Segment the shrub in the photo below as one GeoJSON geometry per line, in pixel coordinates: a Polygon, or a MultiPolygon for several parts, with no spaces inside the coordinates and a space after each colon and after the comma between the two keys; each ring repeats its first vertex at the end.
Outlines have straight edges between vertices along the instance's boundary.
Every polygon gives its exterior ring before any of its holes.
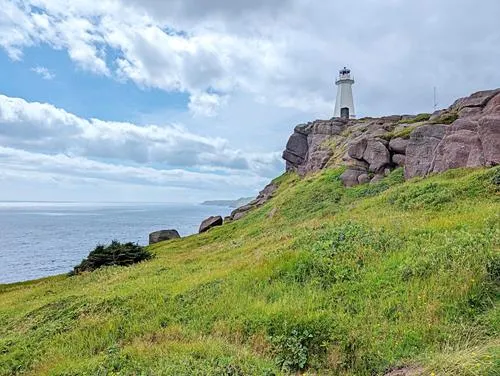
{"type": "Polygon", "coordinates": [[[128,266],[152,258],[152,254],[137,244],[129,242],[123,244],[115,240],[108,246],[101,245],[97,245],[95,249],[89,253],[88,257],[82,261],[79,265],[75,266],[74,270],[69,274],[74,275],[87,271],[92,271],[104,266],[128,266]]]}
{"type": "Polygon", "coordinates": [[[295,319],[289,321],[286,317],[281,316],[273,319],[268,328],[268,337],[272,345],[275,355],[275,362],[284,372],[293,372],[302,371],[310,367],[320,367],[325,360],[326,349],[331,340],[331,329],[332,323],[328,317],[323,317],[295,319]]]}
{"type": "Polygon", "coordinates": [[[491,281],[500,285],[500,255],[496,254],[489,260],[488,261],[486,266],[487,274],[491,281]]]}
{"type": "Polygon", "coordinates": [[[385,141],[389,141],[394,138],[398,138],[409,139],[411,135],[411,134],[417,127],[417,125],[413,125],[411,126],[407,126],[402,129],[396,131],[390,132],[381,136],[381,138],[387,140],[385,141]]]}
{"type": "Polygon", "coordinates": [[[426,113],[423,113],[416,115],[414,118],[401,120],[398,122],[401,124],[411,124],[424,121],[428,121],[430,119],[431,115],[432,114],[426,113]]]}
{"type": "Polygon", "coordinates": [[[443,124],[447,125],[451,124],[456,120],[458,119],[458,114],[455,112],[450,112],[442,114],[440,117],[432,121],[432,124],[443,124]]]}
{"type": "Polygon", "coordinates": [[[494,169],[494,170],[491,177],[491,184],[492,184],[498,188],[500,188],[500,169],[494,169]]]}

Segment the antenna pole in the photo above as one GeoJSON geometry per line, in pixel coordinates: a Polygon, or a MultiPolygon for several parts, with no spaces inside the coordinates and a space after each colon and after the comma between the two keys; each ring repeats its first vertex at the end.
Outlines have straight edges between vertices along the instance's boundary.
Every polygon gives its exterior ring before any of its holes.
{"type": "Polygon", "coordinates": [[[434,85],[433,92],[434,90],[434,99],[433,103],[434,111],[438,110],[437,109],[438,104],[437,99],[437,89],[434,85]]]}

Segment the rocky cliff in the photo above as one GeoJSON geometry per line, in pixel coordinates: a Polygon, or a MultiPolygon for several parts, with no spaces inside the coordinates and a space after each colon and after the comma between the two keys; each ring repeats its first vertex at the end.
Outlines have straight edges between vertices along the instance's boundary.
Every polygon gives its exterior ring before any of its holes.
{"type": "Polygon", "coordinates": [[[342,177],[344,184],[348,186],[377,181],[396,167],[404,166],[406,179],[454,168],[488,166],[500,164],[500,89],[476,92],[469,97],[458,99],[449,108],[430,114],[389,116],[378,118],[365,118],[354,120],[335,118],[328,120],[320,120],[296,126],[283,153],[287,171],[294,171],[303,175],[331,166],[344,165],[348,167],[342,177]]]}
{"type": "MultiPolygon", "coordinates": [[[[432,114],[406,115],[394,115],[377,118],[367,117],[356,120],[351,119],[333,118],[329,120],[318,120],[296,126],[286,145],[283,156],[286,162],[286,170],[296,172],[302,176],[328,167],[341,166],[347,167],[341,178],[346,187],[378,181],[396,167],[403,167],[406,179],[461,167],[469,167],[494,166],[500,164],[500,89],[476,92],[468,97],[457,99],[449,108],[437,111],[432,114]]],[[[277,186],[271,183],[259,193],[256,199],[245,205],[234,210],[226,221],[236,220],[241,218],[254,208],[261,206],[274,196],[277,186]]]]}

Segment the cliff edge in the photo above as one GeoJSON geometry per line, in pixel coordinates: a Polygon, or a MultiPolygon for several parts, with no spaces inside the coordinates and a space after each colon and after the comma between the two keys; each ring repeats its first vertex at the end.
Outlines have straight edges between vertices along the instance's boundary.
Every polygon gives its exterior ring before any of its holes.
{"type": "MultiPolygon", "coordinates": [[[[375,183],[381,180],[396,168],[403,167],[405,179],[441,172],[451,169],[465,167],[491,167],[500,164],[500,89],[481,91],[457,100],[449,107],[431,114],[405,115],[394,115],[377,118],[369,117],[358,119],[333,118],[329,120],[318,120],[296,126],[286,145],[282,156],[286,163],[286,172],[295,172],[302,176],[328,168],[345,166],[347,170],[340,176],[344,186],[349,187],[367,183],[375,183]]],[[[261,206],[272,198],[277,188],[276,183],[270,182],[253,201],[234,210],[226,221],[241,219],[253,209],[261,206]]]]}
{"type": "Polygon", "coordinates": [[[406,179],[445,171],[453,168],[491,166],[500,164],[500,89],[478,92],[456,101],[448,108],[431,114],[409,115],[397,115],[378,118],[364,118],[357,120],[334,118],[327,120],[318,120],[296,126],[283,153],[287,171],[294,171],[303,176],[327,167],[344,165],[348,167],[342,176],[345,187],[359,184],[378,181],[396,167],[404,166],[404,174],[406,179]]]}

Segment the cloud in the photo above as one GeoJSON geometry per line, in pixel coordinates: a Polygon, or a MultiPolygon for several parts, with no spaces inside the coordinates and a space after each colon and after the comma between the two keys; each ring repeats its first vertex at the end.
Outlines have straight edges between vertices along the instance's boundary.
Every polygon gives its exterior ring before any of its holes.
{"type": "Polygon", "coordinates": [[[456,98],[478,90],[500,86],[500,30],[497,25],[500,3],[496,0],[483,0],[480,5],[466,0],[377,1],[367,0],[313,2],[309,0],[168,0],[71,0],[5,0],[0,10],[0,47],[15,62],[23,59],[23,53],[33,47],[44,46],[66,52],[77,69],[108,79],[132,83],[143,89],[156,89],[189,94],[190,121],[181,121],[190,127],[156,121],[143,126],[129,122],[118,122],[82,118],[46,103],[28,102],[20,98],[0,97],[0,140],[5,147],[41,156],[65,156],[74,161],[83,160],[114,166],[142,167],[159,171],[183,170],[225,176],[239,176],[250,181],[274,176],[282,167],[277,149],[281,148],[297,119],[332,116],[335,94],[334,77],[340,67],[349,66],[355,77],[354,94],[358,116],[432,111],[433,87],[437,87],[440,105],[444,108],[456,98]]]}
{"type": "Polygon", "coordinates": [[[216,94],[211,94],[204,92],[200,93],[192,94],[188,106],[190,111],[195,115],[203,116],[208,117],[212,117],[216,115],[220,107],[226,104],[227,98],[221,96],[216,94]]]}
{"type": "Polygon", "coordinates": [[[254,154],[231,148],[226,139],[201,136],[190,132],[179,125],[152,125],[140,126],[132,123],[105,121],[97,119],[84,119],[47,103],[29,102],[22,99],[0,95],[0,139],[4,145],[28,151],[43,153],[61,153],[77,157],[83,157],[148,165],[161,165],[168,168],[199,168],[208,166],[214,169],[248,170],[260,175],[265,170],[268,174],[280,171],[275,169],[279,160],[277,153],[254,154]]]}
{"type": "Polygon", "coordinates": [[[260,188],[284,169],[279,152],[254,153],[232,148],[225,139],[202,136],[192,133],[180,125],[151,125],[141,126],[131,123],[106,121],[98,119],[85,119],[49,104],[34,102],[0,95],[0,180],[2,184],[1,199],[27,199],[21,193],[29,194],[30,199],[76,199],[113,199],[112,189],[117,189],[126,200],[195,201],[216,197],[220,198],[244,196],[260,188]],[[43,193],[37,193],[36,187],[44,187],[43,193]],[[169,192],[170,198],[162,197],[162,192],[169,192]],[[106,191],[106,197],[100,194],[99,187],[106,191]],[[140,192],[148,192],[143,198],[140,192]],[[50,187],[54,187],[50,197],[50,187]]]}
{"type": "Polygon", "coordinates": [[[44,67],[38,66],[30,69],[30,70],[39,75],[45,80],[51,80],[55,78],[55,74],[50,71],[46,68],[44,67]]]}
{"type": "Polygon", "coordinates": [[[196,115],[214,116],[218,107],[217,99],[238,94],[250,94],[262,101],[273,105],[330,115],[334,93],[333,77],[339,67],[350,65],[357,79],[355,90],[360,114],[382,114],[386,112],[416,112],[430,107],[433,86],[437,86],[443,103],[449,103],[456,97],[474,90],[500,84],[500,73],[497,68],[500,57],[500,31],[496,26],[500,3],[495,0],[484,0],[479,7],[467,1],[444,0],[439,2],[424,0],[419,2],[356,0],[347,3],[339,1],[316,3],[304,0],[257,1],[145,0],[112,0],[90,1],[34,0],[30,1],[8,0],[0,16],[0,44],[14,60],[21,58],[24,48],[45,43],[56,49],[65,49],[79,68],[98,74],[132,81],[141,86],[191,94],[190,107],[196,115]],[[473,68],[482,73],[473,75],[469,73],[473,68]]]}
{"type": "Polygon", "coordinates": [[[0,183],[2,187],[0,200],[71,200],[104,201],[193,202],[216,198],[241,197],[251,193],[256,194],[256,187],[260,187],[269,180],[247,171],[234,172],[222,176],[218,171],[189,171],[178,169],[167,170],[141,166],[132,166],[95,161],[90,159],[59,154],[50,155],[38,153],[33,153],[11,148],[0,147],[0,183]]]}
{"type": "Polygon", "coordinates": [[[269,13],[274,14],[285,11],[294,4],[295,0],[276,0],[272,1],[264,0],[235,0],[231,1],[221,0],[170,0],[167,8],[163,0],[126,0],[125,2],[136,6],[140,6],[148,12],[165,17],[170,15],[170,17],[195,19],[199,21],[202,18],[212,18],[218,16],[224,18],[229,18],[240,17],[251,14],[260,15],[269,13]]]}
{"type": "Polygon", "coordinates": [[[84,179],[99,179],[105,181],[109,181],[147,185],[154,185],[195,189],[202,187],[206,190],[216,190],[222,186],[247,187],[251,184],[261,183],[264,179],[256,175],[249,173],[236,174],[231,176],[207,172],[196,172],[179,169],[164,170],[141,166],[133,166],[101,162],[81,157],[70,156],[65,154],[56,154],[50,155],[38,153],[34,153],[12,148],[0,147],[0,163],[3,173],[13,172],[17,176],[22,176],[23,172],[30,173],[78,177],[84,179]]]}

